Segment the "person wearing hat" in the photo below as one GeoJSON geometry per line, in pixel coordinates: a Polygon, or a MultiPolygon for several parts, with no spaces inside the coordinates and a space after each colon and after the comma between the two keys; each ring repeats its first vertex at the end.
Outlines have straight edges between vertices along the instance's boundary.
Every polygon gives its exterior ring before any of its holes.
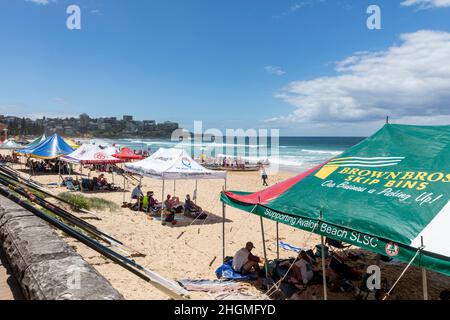
{"type": "Polygon", "coordinates": [[[260,273],[260,270],[259,264],[261,259],[250,252],[255,248],[252,242],[247,242],[246,246],[237,251],[233,259],[233,264],[232,266],[235,271],[243,275],[247,274],[253,271],[260,273]]]}

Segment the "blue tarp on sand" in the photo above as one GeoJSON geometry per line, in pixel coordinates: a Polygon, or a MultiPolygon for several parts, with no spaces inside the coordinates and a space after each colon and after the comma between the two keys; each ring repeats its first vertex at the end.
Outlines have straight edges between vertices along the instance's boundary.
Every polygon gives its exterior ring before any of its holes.
{"type": "Polygon", "coordinates": [[[216,271],[216,275],[218,279],[237,280],[254,280],[258,277],[254,274],[243,275],[235,271],[232,267],[232,260],[229,261],[221,265],[216,271]]]}

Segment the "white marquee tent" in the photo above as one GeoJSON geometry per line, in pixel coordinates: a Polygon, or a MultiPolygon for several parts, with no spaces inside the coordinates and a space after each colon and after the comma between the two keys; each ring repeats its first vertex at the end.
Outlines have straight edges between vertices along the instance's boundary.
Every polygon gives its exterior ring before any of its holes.
{"type": "Polygon", "coordinates": [[[113,155],[117,153],[118,149],[114,147],[101,148],[101,147],[97,145],[87,144],[83,144],[82,146],[73,152],[61,158],[62,160],[70,163],[85,164],[107,164],[120,163],[124,161],[113,156],[113,155]]]}
{"type": "Polygon", "coordinates": [[[0,149],[5,149],[10,150],[19,149],[23,147],[17,143],[14,140],[10,139],[9,139],[4,142],[5,143],[0,144],[0,149]]]}
{"type": "Polygon", "coordinates": [[[124,167],[126,171],[142,176],[146,176],[155,179],[162,180],[162,198],[164,201],[165,193],[165,180],[174,180],[174,195],[176,191],[175,184],[176,180],[195,180],[194,200],[196,199],[197,189],[197,180],[208,179],[224,179],[224,183],[226,187],[226,181],[227,173],[223,171],[214,171],[205,168],[191,158],[185,150],[172,148],[173,149],[161,148],[159,150],[146,159],[137,162],[127,163],[124,167]]]}
{"type": "Polygon", "coordinates": [[[203,179],[226,179],[226,172],[222,171],[215,171],[204,168],[190,157],[185,150],[172,148],[172,149],[161,148],[149,157],[141,161],[125,164],[125,170],[135,174],[161,180],[185,180],[194,179],[198,180],[203,179]]]}

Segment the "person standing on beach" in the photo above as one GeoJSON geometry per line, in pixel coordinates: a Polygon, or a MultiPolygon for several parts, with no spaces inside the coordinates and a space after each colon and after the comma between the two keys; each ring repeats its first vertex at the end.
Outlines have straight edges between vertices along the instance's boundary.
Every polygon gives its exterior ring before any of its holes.
{"type": "Polygon", "coordinates": [[[269,186],[267,182],[268,178],[268,176],[265,170],[264,166],[261,166],[260,173],[261,171],[261,176],[263,184],[263,186],[269,186]]]}

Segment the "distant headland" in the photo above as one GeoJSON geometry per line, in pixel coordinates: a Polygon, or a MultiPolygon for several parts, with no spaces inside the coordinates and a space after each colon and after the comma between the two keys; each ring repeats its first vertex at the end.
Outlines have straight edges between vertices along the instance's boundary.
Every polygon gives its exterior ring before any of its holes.
{"type": "Polygon", "coordinates": [[[74,137],[122,138],[170,138],[173,131],[179,129],[179,124],[175,122],[169,121],[158,123],[154,120],[134,120],[132,115],[124,115],[121,120],[116,117],[112,117],[92,118],[88,115],[84,113],[77,117],[55,118],[44,117],[40,119],[32,119],[24,117],[11,116],[7,115],[0,115],[0,130],[7,130],[8,134],[12,136],[24,136],[39,135],[43,133],[51,134],[56,133],[67,136],[74,137]]]}

